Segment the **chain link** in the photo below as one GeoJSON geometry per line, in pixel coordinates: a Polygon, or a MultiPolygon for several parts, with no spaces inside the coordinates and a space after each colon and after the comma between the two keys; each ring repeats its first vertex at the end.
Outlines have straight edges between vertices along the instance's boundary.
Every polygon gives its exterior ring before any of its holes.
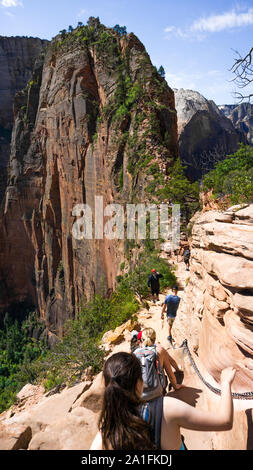
{"type": "MultiPolygon", "coordinates": [[[[193,358],[189,349],[187,339],[185,339],[180,347],[183,347],[184,350],[187,354],[189,358],[191,364],[196,373],[200,379],[210,390],[216,394],[220,395],[221,394],[221,390],[214,387],[206,381],[202,375],[201,374],[193,358]]],[[[232,392],[232,397],[236,399],[253,399],[253,392],[246,392],[242,393],[232,392]]]]}

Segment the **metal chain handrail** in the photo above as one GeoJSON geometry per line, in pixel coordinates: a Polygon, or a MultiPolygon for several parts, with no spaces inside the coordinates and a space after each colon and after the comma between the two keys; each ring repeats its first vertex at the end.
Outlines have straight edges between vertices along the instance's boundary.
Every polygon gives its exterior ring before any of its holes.
{"type": "MultiPolygon", "coordinates": [[[[193,368],[200,379],[210,390],[216,394],[220,395],[221,394],[221,390],[216,388],[207,382],[201,374],[193,358],[189,349],[187,339],[185,339],[180,347],[180,348],[183,347],[184,351],[187,352],[190,361],[193,368]]],[[[251,392],[243,392],[245,393],[232,392],[232,397],[236,399],[253,399],[253,391],[251,392]]]]}

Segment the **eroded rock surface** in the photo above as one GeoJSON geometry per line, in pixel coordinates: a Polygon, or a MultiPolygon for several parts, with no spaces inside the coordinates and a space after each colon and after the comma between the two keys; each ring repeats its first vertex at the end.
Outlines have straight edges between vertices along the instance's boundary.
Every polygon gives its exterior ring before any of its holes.
{"type": "Polygon", "coordinates": [[[202,214],[195,222],[192,233],[191,254],[191,270],[189,276],[189,281],[186,291],[186,300],[188,315],[198,323],[198,355],[207,372],[218,382],[222,368],[233,364],[238,370],[234,384],[234,391],[244,392],[253,390],[253,253],[253,229],[252,225],[253,204],[242,209],[235,207],[223,213],[213,211],[202,214]]]}
{"type": "Polygon", "coordinates": [[[51,332],[60,332],[66,319],[76,315],[83,299],[89,299],[97,292],[107,294],[115,285],[115,281],[124,252],[124,240],[103,239],[103,233],[94,238],[95,196],[103,197],[102,208],[111,203],[122,203],[137,200],[148,201],[150,196],[145,190],[154,177],[145,168],[155,162],[165,175],[177,155],[177,126],[173,92],[152,65],[143,45],[133,33],[123,38],[116,34],[104,43],[101,38],[107,37],[108,30],[95,19],[91,19],[85,33],[96,34],[88,43],[85,36],[79,37],[79,29],[66,42],[60,37],[55,39],[43,60],[38,61],[32,76],[32,85],[15,97],[15,124],[13,129],[9,179],[0,226],[0,310],[11,309],[13,304],[27,303],[32,308],[36,308],[51,332]],[[83,230],[82,211],[73,213],[73,208],[78,204],[88,204],[92,211],[93,223],[91,239],[77,239],[71,234],[74,222],[83,230]],[[128,112],[121,104],[123,98],[117,98],[128,93],[128,112]],[[163,140],[165,133],[171,142],[165,144],[163,140]]]}
{"type": "Polygon", "coordinates": [[[15,94],[24,88],[29,81],[34,65],[35,61],[41,52],[49,42],[38,38],[12,37],[0,37],[0,67],[1,71],[0,80],[0,202],[3,198],[7,182],[7,169],[10,153],[11,134],[14,121],[13,108],[14,98],[15,94]]]}
{"type": "Polygon", "coordinates": [[[228,118],[229,118],[235,127],[246,135],[248,141],[252,146],[253,142],[253,104],[246,102],[235,105],[220,105],[219,108],[224,114],[228,118]]]}
{"type": "Polygon", "coordinates": [[[175,100],[178,119],[179,149],[181,158],[187,166],[187,171],[189,176],[194,179],[201,177],[202,174],[214,167],[214,163],[228,154],[235,152],[238,148],[238,143],[247,141],[246,137],[241,131],[234,127],[233,123],[219,109],[214,102],[206,99],[196,91],[180,89],[175,89],[175,100]]]}

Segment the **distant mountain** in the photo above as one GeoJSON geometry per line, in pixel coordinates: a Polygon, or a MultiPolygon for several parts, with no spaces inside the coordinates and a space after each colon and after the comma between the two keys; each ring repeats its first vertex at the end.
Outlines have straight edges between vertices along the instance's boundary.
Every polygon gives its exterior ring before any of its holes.
{"type": "Polygon", "coordinates": [[[244,133],[248,140],[249,144],[253,145],[253,104],[244,102],[238,105],[222,105],[218,108],[223,112],[226,117],[230,119],[236,129],[237,129],[244,133]]]}
{"type": "Polygon", "coordinates": [[[223,158],[228,154],[237,150],[239,142],[247,142],[244,133],[239,129],[235,128],[233,124],[213,101],[209,101],[196,91],[181,89],[174,89],[175,97],[175,104],[177,112],[178,122],[179,148],[180,157],[187,167],[187,174],[192,179],[198,179],[207,171],[213,168],[215,161],[223,158]]]}

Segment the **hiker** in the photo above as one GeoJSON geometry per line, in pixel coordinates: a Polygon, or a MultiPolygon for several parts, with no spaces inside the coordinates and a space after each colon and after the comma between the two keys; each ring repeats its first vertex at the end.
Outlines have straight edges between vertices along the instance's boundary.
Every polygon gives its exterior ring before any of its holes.
{"type": "Polygon", "coordinates": [[[160,344],[156,344],[156,331],[152,328],[145,328],[142,332],[140,343],[140,347],[133,352],[139,359],[142,365],[142,374],[144,383],[143,398],[145,402],[166,394],[166,390],[168,383],[167,377],[165,376],[164,369],[172,385],[175,390],[181,389],[182,385],[177,383],[177,381],[172,369],[171,365],[178,371],[180,371],[176,362],[160,344]]]}
{"type": "Polygon", "coordinates": [[[236,371],[231,366],[221,372],[221,396],[216,406],[216,412],[212,411],[200,410],[174,397],[160,397],[143,405],[142,399],[143,385],[141,364],[135,355],[124,352],[120,352],[110,356],[104,364],[103,375],[105,386],[102,408],[98,425],[99,430],[89,450],[152,450],[156,449],[167,450],[184,450],[180,427],[197,431],[223,431],[232,429],[233,419],[233,403],[231,391],[231,387],[236,371]]]}
{"type": "Polygon", "coordinates": [[[171,333],[173,324],[175,320],[180,301],[181,300],[179,296],[177,295],[178,291],[178,287],[176,286],[175,285],[172,289],[172,294],[166,296],[162,310],[161,314],[161,318],[163,321],[164,317],[164,313],[167,306],[167,311],[166,313],[168,325],[168,330],[169,334],[167,338],[170,343],[172,344],[173,339],[171,333]]]}
{"type": "Polygon", "coordinates": [[[131,335],[131,339],[130,348],[131,352],[132,352],[136,351],[134,350],[140,347],[140,343],[142,334],[142,331],[139,332],[135,330],[133,330],[131,335]]]}
{"type": "Polygon", "coordinates": [[[160,286],[159,279],[164,277],[163,276],[163,275],[156,271],[156,269],[152,269],[151,273],[148,278],[148,284],[147,282],[148,287],[151,287],[151,291],[154,304],[155,302],[155,294],[157,298],[157,301],[159,301],[160,286]]]}
{"type": "Polygon", "coordinates": [[[184,250],[183,254],[184,262],[186,266],[186,270],[189,271],[189,265],[190,255],[190,251],[188,247],[184,250]]]}

